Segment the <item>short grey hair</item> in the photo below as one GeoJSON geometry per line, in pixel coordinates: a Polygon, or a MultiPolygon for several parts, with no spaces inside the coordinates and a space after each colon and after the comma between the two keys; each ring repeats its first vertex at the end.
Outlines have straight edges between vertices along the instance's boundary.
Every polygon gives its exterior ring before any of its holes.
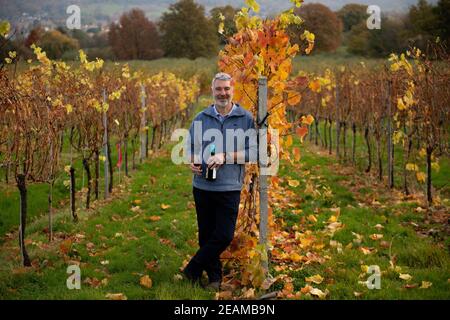
{"type": "Polygon", "coordinates": [[[220,80],[227,81],[232,80],[232,76],[227,73],[222,72],[218,72],[214,77],[211,84],[211,87],[214,88],[214,83],[216,80],[220,80]]]}

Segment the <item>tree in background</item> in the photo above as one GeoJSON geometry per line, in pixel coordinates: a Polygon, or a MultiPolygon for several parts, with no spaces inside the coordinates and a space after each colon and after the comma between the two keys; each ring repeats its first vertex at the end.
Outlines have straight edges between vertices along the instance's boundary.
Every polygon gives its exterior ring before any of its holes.
{"type": "Polygon", "coordinates": [[[368,16],[367,11],[367,5],[355,4],[351,4],[347,4],[340,9],[337,13],[338,16],[341,20],[343,24],[343,32],[347,32],[351,30],[353,26],[357,25],[364,21],[366,21],[368,16]]]}
{"type": "MultiPolygon", "coordinates": [[[[440,0],[437,5],[435,9],[435,13],[437,17],[437,32],[441,39],[447,42],[447,46],[450,42],[450,0],[440,0]]],[[[446,47],[450,49],[450,46],[446,47]]]]}
{"type": "MultiPolygon", "coordinates": [[[[326,6],[318,3],[313,3],[304,5],[294,11],[294,12],[305,20],[305,22],[302,26],[302,30],[305,29],[315,34],[314,53],[323,52],[334,52],[339,47],[341,43],[342,23],[338,16],[326,6]]],[[[291,27],[289,32],[295,34],[290,38],[296,43],[300,42],[299,27],[291,27]]]]}
{"type": "Polygon", "coordinates": [[[231,36],[237,32],[237,29],[234,21],[234,17],[239,10],[229,5],[221,7],[216,7],[210,10],[210,13],[216,30],[218,30],[219,24],[223,21],[219,18],[221,14],[224,18],[223,22],[224,24],[224,30],[223,35],[225,36],[220,40],[221,44],[225,44],[227,38],[231,36]]]}
{"type": "Polygon", "coordinates": [[[60,59],[63,55],[65,53],[69,51],[75,51],[79,49],[79,45],[78,40],[72,38],[64,34],[57,30],[51,30],[44,33],[37,42],[37,45],[42,48],[42,50],[46,52],[48,57],[52,59],[60,59]]]}
{"type": "Polygon", "coordinates": [[[208,19],[205,15],[205,11],[203,6],[197,4],[192,0],[181,0],[169,6],[169,11],[163,14],[159,25],[162,33],[162,43],[167,56],[174,57],[186,57],[192,59],[199,57],[207,57],[218,53],[218,33],[212,20],[208,19]]]}
{"type": "Polygon", "coordinates": [[[115,55],[119,59],[146,59],[150,60],[160,58],[163,54],[160,45],[160,38],[155,24],[146,18],[144,12],[139,9],[133,9],[130,11],[125,13],[121,16],[118,24],[114,23],[110,24],[109,38],[109,42],[115,55]]]}
{"type": "Polygon", "coordinates": [[[365,21],[353,27],[350,32],[348,38],[348,45],[347,49],[350,53],[372,57],[386,57],[391,53],[396,53],[404,51],[408,48],[408,43],[405,28],[405,22],[401,17],[389,18],[382,16],[381,25],[381,29],[368,30],[365,21]]]}
{"type": "Polygon", "coordinates": [[[31,30],[25,41],[25,45],[28,49],[33,43],[36,44],[37,44],[39,40],[45,32],[45,31],[41,26],[37,26],[31,30]]]}

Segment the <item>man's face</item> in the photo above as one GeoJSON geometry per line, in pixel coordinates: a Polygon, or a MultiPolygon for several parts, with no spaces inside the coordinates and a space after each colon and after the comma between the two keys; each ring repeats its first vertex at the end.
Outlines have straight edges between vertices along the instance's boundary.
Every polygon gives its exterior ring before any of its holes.
{"type": "Polygon", "coordinates": [[[233,97],[233,87],[231,81],[232,80],[215,80],[214,83],[212,90],[213,91],[214,101],[216,106],[224,108],[230,105],[231,105],[233,97]]]}

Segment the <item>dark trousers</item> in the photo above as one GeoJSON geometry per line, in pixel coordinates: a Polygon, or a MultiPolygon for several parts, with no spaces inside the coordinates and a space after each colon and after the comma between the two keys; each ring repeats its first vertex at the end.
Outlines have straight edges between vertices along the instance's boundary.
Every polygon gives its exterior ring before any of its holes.
{"type": "Polygon", "coordinates": [[[194,279],[199,279],[204,269],[207,273],[210,282],[218,281],[222,281],[222,266],[220,260],[220,254],[226,249],[233,239],[239,207],[240,197],[240,191],[231,191],[219,192],[202,190],[194,187],[193,192],[196,207],[198,227],[199,242],[200,248],[196,253],[187,266],[185,272],[189,273],[194,279]]]}

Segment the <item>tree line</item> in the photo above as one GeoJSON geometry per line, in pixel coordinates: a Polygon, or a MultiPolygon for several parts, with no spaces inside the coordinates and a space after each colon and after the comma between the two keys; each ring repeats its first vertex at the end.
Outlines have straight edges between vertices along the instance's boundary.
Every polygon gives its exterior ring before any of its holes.
{"type": "MultiPolygon", "coordinates": [[[[157,22],[150,21],[142,10],[136,8],[122,14],[119,20],[110,24],[105,32],[93,30],[89,33],[79,30],[69,30],[62,27],[46,31],[38,25],[24,39],[19,35],[0,50],[0,57],[6,57],[9,51],[18,51],[23,56],[33,56],[29,46],[34,42],[45,50],[50,58],[69,60],[76,59],[78,49],[83,47],[89,55],[112,60],[150,60],[165,57],[185,57],[191,59],[214,56],[218,53],[220,46],[225,44],[227,38],[236,32],[234,17],[239,10],[229,5],[211,9],[207,16],[204,7],[193,0],[180,0],[170,6],[157,22]],[[223,23],[223,33],[217,31],[223,23]]],[[[448,42],[450,37],[450,0],[439,0],[436,5],[429,4],[426,0],[418,0],[417,4],[411,7],[407,13],[401,14],[382,13],[380,30],[368,30],[366,23],[368,17],[367,6],[355,3],[346,5],[336,12],[319,3],[304,4],[294,12],[304,19],[304,26],[317,36],[314,54],[324,52],[334,52],[342,46],[351,54],[373,57],[385,57],[392,53],[400,53],[413,46],[423,49],[430,40],[448,42]]],[[[294,43],[300,41],[300,30],[294,26],[289,29],[290,36],[294,43]]]]}

